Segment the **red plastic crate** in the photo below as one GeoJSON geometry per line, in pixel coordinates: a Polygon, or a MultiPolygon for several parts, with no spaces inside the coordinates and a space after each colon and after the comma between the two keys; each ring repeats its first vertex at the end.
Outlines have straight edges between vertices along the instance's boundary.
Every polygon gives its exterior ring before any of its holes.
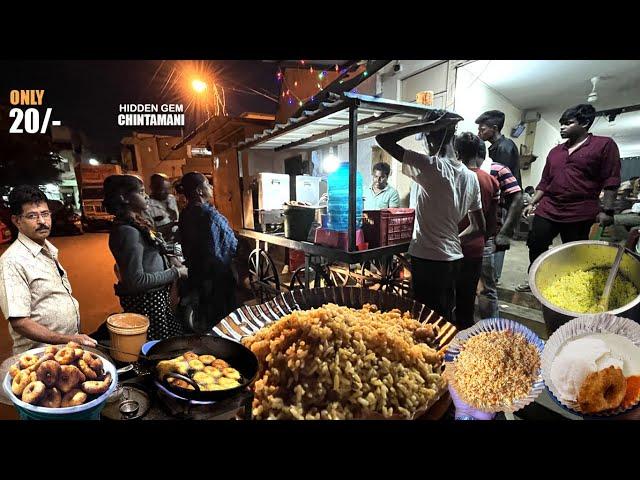
{"type": "Polygon", "coordinates": [[[289,271],[293,273],[296,269],[305,264],[305,255],[302,250],[290,249],[289,252],[289,271]]]}
{"type": "Polygon", "coordinates": [[[365,239],[368,243],[370,248],[374,248],[401,243],[409,242],[412,238],[415,218],[415,210],[410,208],[389,208],[378,210],[365,210],[363,213],[363,230],[365,235],[365,239]]]}
{"type": "MultiPolygon", "coordinates": [[[[318,228],[315,232],[315,241],[314,243],[330,247],[344,250],[348,250],[348,233],[322,228],[318,228]]],[[[356,231],[356,246],[357,250],[366,250],[368,247],[365,242],[364,233],[361,228],[356,231]]]]}

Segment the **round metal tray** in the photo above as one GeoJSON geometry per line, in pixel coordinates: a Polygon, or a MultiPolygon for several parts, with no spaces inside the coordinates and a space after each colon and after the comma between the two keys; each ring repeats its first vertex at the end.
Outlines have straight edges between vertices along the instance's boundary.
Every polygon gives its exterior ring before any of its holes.
{"type": "Polygon", "coordinates": [[[303,310],[320,307],[325,304],[330,303],[353,308],[360,308],[365,304],[375,304],[382,311],[397,309],[403,312],[408,311],[413,318],[421,322],[432,324],[437,327],[436,348],[441,350],[453,339],[457,332],[457,328],[428,307],[411,299],[378,291],[355,287],[329,287],[304,290],[295,290],[278,295],[270,301],[259,305],[240,307],[222,320],[213,328],[213,332],[222,337],[237,341],[255,333],[267,324],[271,323],[296,310],[303,310]]]}
{"type": "Polygon", "coordinates": [[[145,389],[139,385],[131,384],[119,384],[113,394],[116,398],[110,397],[101,413],[102,418],[110,420],[124,420],[126,421],[139,419],[145,416],[148,412],[151,406],[152,401],[149,395],[145,389]],[[136,410],[132,411],[132,406],[136,410]]]}

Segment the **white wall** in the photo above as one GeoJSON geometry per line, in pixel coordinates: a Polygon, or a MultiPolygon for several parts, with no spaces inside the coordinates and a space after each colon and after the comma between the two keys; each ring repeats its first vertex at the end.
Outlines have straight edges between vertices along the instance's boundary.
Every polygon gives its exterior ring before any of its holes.
{"type": "Polygon", "coordinates": [[[249,168],[248,176],[252,176],[262,172],[284,173],[284,159],[300,155],[304,161],[310,158],[310,154],[308,150],[304,150],[294,149],[275,152],[272,150],[267,149],[263,150],[257,149],[249,150],[249,160],[248,164],[249,168]]]}
{"type": "MultiPolygon", "coordinates": [[[[461,66],[457,71],[455,93],[453,109],[465,119],[458,124],[458,132],[470,131],[477,134],[477,126],[474,120],[484,111],[496,109],[505,112],[505,125],[502,132],[508,136],[512,127],[519,123],[522,115],[522,111],[501,95],[476,78],[473,74],[461,66]]],[[[403,98],[400,78],[405,78],[438,62],[437,60],[416,62],[406,62],[402,73],[383,80],[383,97],[388,98],[399,99],[403,98]]],[[[408,199],[411,183],[410,179],[401,174],[401,164],[393,159],[392,164],[392,175],[390,182],[398,191],[403,205],[408,205],[408,199]]],[[[403,147],[424,153],[423,143],[416,141],[414,137],[409,137],[400,142],[403,147]]],[[[417,91],[434,89],[432,85],[426,84],[422,86],[410,82],[412,88],[417,91]]],[[[513,140],[518,148],[524,141],[526,136],[524,132],[519,138],[513,140]]],[[[428,75],[422,76],[427,79],[428,75]]]]}
{"type": "MultiPolygon", "coordinates": [[[[464,67],[459,67],[457,71],[455,95],[454,110],[465,119],[458,124],[457,133],[469,131],[477,134],[478,127],[475,120],[479,115],[488,110],[499,110],[505,113],[505,124],[502,130],[502,134],[514,141],[518,149],[527,136],[524,132],[519,138],[510,138],[510,130],[521,121],[522,111],[514,105],[506,98],[485,84],[464,67]]],[[[487,150],[490,144],[486,142],[487,150]]]]}
{"type": "MultiPolygon", "coordinates": [[[[505,124],[502,133],[513,140],[518,148],[526,141],[526,131],[518,138],[510,138],[510,130],[521,121],[522,110],[505,97],[485,84],[464,66],[457,69],[453,109],[465,119],[458,124],[458,132],[470,131],[477,134],[475,119],[486,110],[499,110],[505,113],[505,124]]],[[[534,154],[538,155],[538,160],[531,165],[531,170],[522,172],[524,186],[537,184],[539,180],[547,153],[557,142],[559,135],[557,129],[553,129],[549,123],[541,120],[537,126],[534,154]]],[[[422,61],[399,61],[403,66],[403,71],[394,75],[390,75],[393,63],[384,69],[382,97],[396,100],[409,99],[402,91],[403,80],[436,64],[440,60],[424,60],[422,61]]],[[[393,159],[392,164],[392,176],[389,182],[397,189],[402,200],[407,202],[411,181],[401,173],[401,164],[393,159]]],[[[411,137],[403,140],[400,145],[424,153],[423,144],[411,137]]],[[[426,84],[422,86],[409,81],[411,88],[419,90],[430,90],[434,86],[426,84]]],[[[422,76],[427,79],[428,75],[422,76]]]]}
{"type": "MultiPolygon", "coordinates": [[[[408,85],[411,89],[416,91],[427,90],[433,90],[434,86],[429,84],[421,85],[414,80],[421,78],[426,81],[430,79],[429,75],[424,75],[418,77],[421,73],[433,66],[441,62],[441,60],[398,60],[402,67],[402,71],[394,74],[393,69],[394,61],[383,70],[382,91],[382,97],[399,101],[415,101],[415,93],[406,91],[408,85]]],[[[409,194],[411,186],[411,180],[401,173],[402,169],[402,164],[394,159],[391,159],[391,176],[389,180],[390,185],[397,189],[401,200],[401,206],[409,206],[409,194]]],[[[410,149],[420,152],[424,152],[423,144],[411,137],[403,140],[399,143],[405,148],[410,149]]]]}
{"type": "MultiPolygon", "coordinates": [[[[372,147],[378,144],[373,136],[359,141],[357,142],[357,153],[358,159],[357,166],[358,172],[362,175],[364,184],[365,186],[371,182],[372,152],[372,147]]],[[[348,143],[338,146],[338,156],[341,160],[348,161],[348,143]]]]}
{"type": "MultiPolygon", "coordinates": [[[[357,170],[362,175],[363,181],[363,185],[368,185],[371,181],[372,153],[372,147],[377,145],[374,136],[358,141],[357,146],[357,170]]],[[[331,153],[331,147],[315,150],[311,158],[314,166],[314,175],[319,176],[326,179],[328,175],[322,168],[322,161],[323,157],[331,153]]],[[[336,155],[341,162],[347,162],[349,159],[348,143],[344,143],[337,146],[337,150],[336,155]]]]}
{"type": "Polygon", "coordinates": [[[442,60],[397,60],[402,67],[402,71],[397,73],[393,73],[393,66],[397,61],[393,61],[381,70],[382,80],[382,97],[393,100],[401,100],[401,81],[427,68],[436,63],[442,60]]]}
{"type": "Polygon", "coordinates": [[[559,129],[552,125],[557,125],[557,121],[551,124],[548,118],[543,117],[537,122],[535,139],[532,153],[538,157],[536,161],[532,163],[529,170],[522,170],[523,187],[532,186],[535,188],[539,182],[545,165],[547,156],[550,150],[561,142],[561,138],[559,133],[559,129]]]}
{"type": "MultiPolygon", "coordinates": [[[[640,156],[640,144],[634,144],[630,145],[622,146],[619,145],[620,154],[620,158],[635,157],[640,156]]],[[[616,140],[615,137],[614,140],[616,140]]]]}

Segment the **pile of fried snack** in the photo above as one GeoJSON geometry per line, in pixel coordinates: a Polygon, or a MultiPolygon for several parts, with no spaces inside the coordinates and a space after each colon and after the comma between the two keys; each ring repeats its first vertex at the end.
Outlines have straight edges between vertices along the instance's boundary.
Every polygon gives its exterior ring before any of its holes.
{"type": "Polygon", "coordinates": [[[540,352],[521,334],[509,330],[478,333],[467,340],[463,345],[451,368],[447,367],[446,376],[462,400],[473,407],[482,410],[492,410],[510,406],[528,396],[539,374],[540,366],[540,352]]]}
{"type": "Polygon", "coordinates": [[[70,342],[62,348],[54,346],[48,346],[41,355],[27,353],[21,356],[18,362],[10,367],[9,373],[12,378],[11,388],[14,395],[26,403],[37,406],[49,408],[73,407],[86,403],[105,393],[110,387],[112,380],[111,373],[105,373],[101,358],[91,352],[83,350],[76,342],[70,342]]]}
{"type": "Polygon", "coordinates": [[[436,330],[432,325],[422,324],[396,309],[383,313],[374,305],[365,304],[360,310],[331,304],[313,309],[294,312],[267,326],[254,335],[243,339],[243,344],[249,347],[259,359],[260,366],[253,405],[253,416],[257,419],[323,419],[386,418],[413,418],[433,404],[446,389],[446,382],[441,375],[442,357],[435,349],[436,330]]]}
{"type": "Polygon", "coordinates": [[[212,355],[198,355],[190,351],[173,359],[169,360],[160,361],[156,367],[159,378],[168,382],[173,386],[189,390],[195,390],[194,386],[186,381],[177,377],[166,376],[171,373],[176,373],[187,377],[196,383],[201,391],[209,391],[224,390],[236,387],[240,385],[239,381],[241,378],[239,371],[231,367],[227,362],[212,355]]]}

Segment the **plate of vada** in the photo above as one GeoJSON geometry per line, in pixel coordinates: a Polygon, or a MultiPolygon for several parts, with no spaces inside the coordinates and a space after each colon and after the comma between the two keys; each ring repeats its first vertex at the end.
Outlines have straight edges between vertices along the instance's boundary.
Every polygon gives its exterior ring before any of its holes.
{"type": "Polygon", "coordinates": [[[593,315],[585,315],[572,320],[561,326],[547,341],[542,357],[543,376],[548,389],[558,404],[571,413],[587,418],[592,417],[609,417],[623,414],[640,406],[640,325],[632,320],[605,313],[593,315]]]}

